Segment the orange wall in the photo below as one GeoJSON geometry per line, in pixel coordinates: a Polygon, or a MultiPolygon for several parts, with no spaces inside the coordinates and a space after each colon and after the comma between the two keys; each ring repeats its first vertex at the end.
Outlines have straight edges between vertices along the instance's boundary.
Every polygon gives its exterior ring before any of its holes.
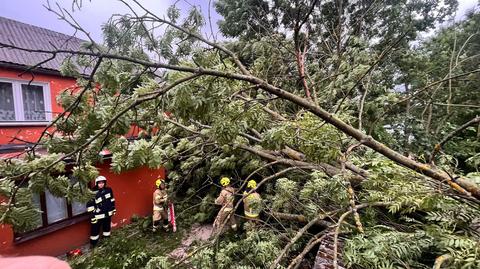
{"type": "MultiPolygon", "coordinates": [[[[165,169],[151,169],[144,167],[130,170],[120,174],[115,174],[109,170],[109,160],[98,166],[100,169],[100,174],[107,177],[107,184],[112,188],[116,202],[117,213],[112,220],[116,228],[126,224],[130,223],[130,218],[133,214],[144,216],[151,214],[152,208],[152,194],[154,190],[154,183],[159,175],[165,177],[165,169]]],[[[0,225],[0,254],[9,256],[24,255],[46,255],[57,256],[65,253],[80,246],[88,243],[90,226],[88,220],[29,241],[18,244],[14,244],[13,239],[13,230],[8,225],[0,225]]],[[[111,236],[116,236],[114,231],[111,236]]]]}
{"type": "MultiPolygon", "coordinates": [[[[23,140],[31,142],[36,142],[40,134],[46,128],[39,126],[36,127],[30,126],[6,127],[2,126],[0,128],[0,144],[21,144],[26,143],[21,141],[12,141],[12,138],[16,136],[23,140]]],[[[53,118],[64,110],[56,103],[56,96],[62,91],[73,86],[76,81],[75,79],[52,75],[34,74],[34,81],[36,82],[49,83],[51,92],[50,92],[52,108],[53,113],[52,118],[53,118]]],[[[20,77],[19,78],[20,71],[2,68],[0,68],[0,78],[29,81],[33,78],[31,74],[27,73],[20,77]]]]}

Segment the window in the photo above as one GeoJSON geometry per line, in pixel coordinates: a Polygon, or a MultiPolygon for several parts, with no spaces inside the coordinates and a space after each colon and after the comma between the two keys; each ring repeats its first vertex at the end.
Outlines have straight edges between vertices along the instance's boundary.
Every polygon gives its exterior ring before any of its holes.
{"type": "Polygon", "coordinates": [[[77,202],[73,202],[71,206],[72,206],[72,215],[75,216],[86,212],[86,204],[81,203],[77,202]]]}
{"type": "Polygon", "coordinates": [[[46,108],[44,100],[44,96],[43,87],[35,85],[21,84],[22,90],[22,96],[24,112],[24,119],[28,121],[46,121],[46,108]]]}
{"type": "Polygon", "coordinates": [[[3,121],[14,121],[15,119],[15,113],[14,104],[13,91],[12,84],[3,82],[0,82],[0,120],[3,121]]]}
{"type": "MultiPolygon", "coordinates": [[[[32,197],[33,203],[41,213],[38,214],[35,227],[33,230],[27,232],[15,234],[15,242],[20,243],[49,233],[74,224],[88,217],[86,214],[86,205],[78,202],[69,202],[66,198],[53,196],[47,189],[46,191],[40,194],[36,194],[32,197]]],[[[75,183],[76,179],[69,175],[70,180],[75,183]]]]}
{"type": "Polygon", "coordinates": [[[51,120],[51,109],[50,94],[48,84],[34,83],[30,83],[27,81],[20,81],[0,79],[0,122],[45,122],[51,120]]]}
{"type": "Polygon", "coordinates": [[[56,197],[51,194],[47,189],[44,193],[35,195],[33,198],[34,202],[42,213],[37,217],[39,218],[38,222],[39,224],[37,228],[46,227],[52,224],[68,219],[86,212],[86,207],[84,204],[76,202],[68,203],[67,199],[62,197],[56,197]]]}
{"type": "Polygon", "coordinates": [[[67,218],[69,214],[68,213],[68,208],[66,199],[61,197],[56,197],[52,195],[49,191],[45,191],[44,195],[45,199],[45,203],[47,219],[47,225],[67,218]]]}
{"type": "MultiPolygon", "coordinates": [[[[40,195],[38,199],[34,197],[34,202],[42,212],[42,216],[41,226],[43,227],[81,214],[86,212],[86,205],[82,203],[76,202],[69,203],[66,198],[62,197],[56,197],[47,190],[40,195]]],[[[78,181],[73,177],[74,176],[69,175],[68,176],[73,185],[78,181]]]]}

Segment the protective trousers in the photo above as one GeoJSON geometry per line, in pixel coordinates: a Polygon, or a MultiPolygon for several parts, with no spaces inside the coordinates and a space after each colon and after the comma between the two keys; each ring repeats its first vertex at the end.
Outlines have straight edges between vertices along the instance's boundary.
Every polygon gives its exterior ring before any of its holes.
{"type": "Polygon", "coordinates": [[[236,230],[236,224],[233,212],[233,208],[223,207],[219,212],[213,224],[213,233],[221,233],[225,230],[225,226],[226,227],[230,227],[231,229],[236,230]],[[220,230],[219,230],[227,218],[228,218],[227,222],[225,224],[224,229],[220,230]]]}
{"type": "Polygon", "coordinates": [[[164,229],[168,229],[168,223],[169,225],[168,219],[167,210],[164,206],[158,207],[154,207],[152,219],[153,219],[153,228],[156,229],[159,225],[162,220],[163,222],[163,227],[164,229]]]}
{"type": "Polygon", "coordinates": [[[99,240],[100,236],[100,230],[102,229],[103,233],[103,237],[106,238],[110,237],[111,231],[111,217],[107,217],[102,219],[98,219],[95,223],[91,223],[91,227],[90,242],[94,248],[97,244],[99,240]]]}

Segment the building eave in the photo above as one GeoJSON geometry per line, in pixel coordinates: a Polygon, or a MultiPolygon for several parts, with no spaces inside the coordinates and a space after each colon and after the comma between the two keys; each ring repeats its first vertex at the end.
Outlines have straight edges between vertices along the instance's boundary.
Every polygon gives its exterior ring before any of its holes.
{"type": "MultiPolygon", "coordinates": [[[[59,70],[50,69],[39,67],[33,68],[35,69],[29,70],[32,67],[20,64],[5,62],[0,61],[0,68],[10,69],[13,70],[22,72],[27,71],[26,74],[30,74],[31,73],[36,74],[51,75],[66,78],[76,79],[76,77],[68,76],[63,75],[59,70]]],[[[89,76],[85,75],[82,75],[82,77],[86,78],[89,76]]]]}

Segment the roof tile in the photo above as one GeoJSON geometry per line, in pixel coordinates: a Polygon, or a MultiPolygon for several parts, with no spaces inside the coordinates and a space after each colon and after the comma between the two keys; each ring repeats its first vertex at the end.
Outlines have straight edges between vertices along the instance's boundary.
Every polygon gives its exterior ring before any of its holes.
{"type": "MultiPolygon", "coordinates": [[[[0,17],[0,42],[13,45],[24,48],[30,49],[51,50],[58,49],[79,50],[81,45],[85,41],[75,37],[67,35],[43,28],[24,23],[3,17],[0,17]]],[[[33,53],[11,48],[0,48],[0,62],[26,66],[31,66],[37,64],[51,56],[50,54],[40,53],[33,53]]],[[[59,71],[62,64],[67,55],[63,54],[58,54],[56,58],[48,62],[41,65],[42,68],[59,71]]]]}

